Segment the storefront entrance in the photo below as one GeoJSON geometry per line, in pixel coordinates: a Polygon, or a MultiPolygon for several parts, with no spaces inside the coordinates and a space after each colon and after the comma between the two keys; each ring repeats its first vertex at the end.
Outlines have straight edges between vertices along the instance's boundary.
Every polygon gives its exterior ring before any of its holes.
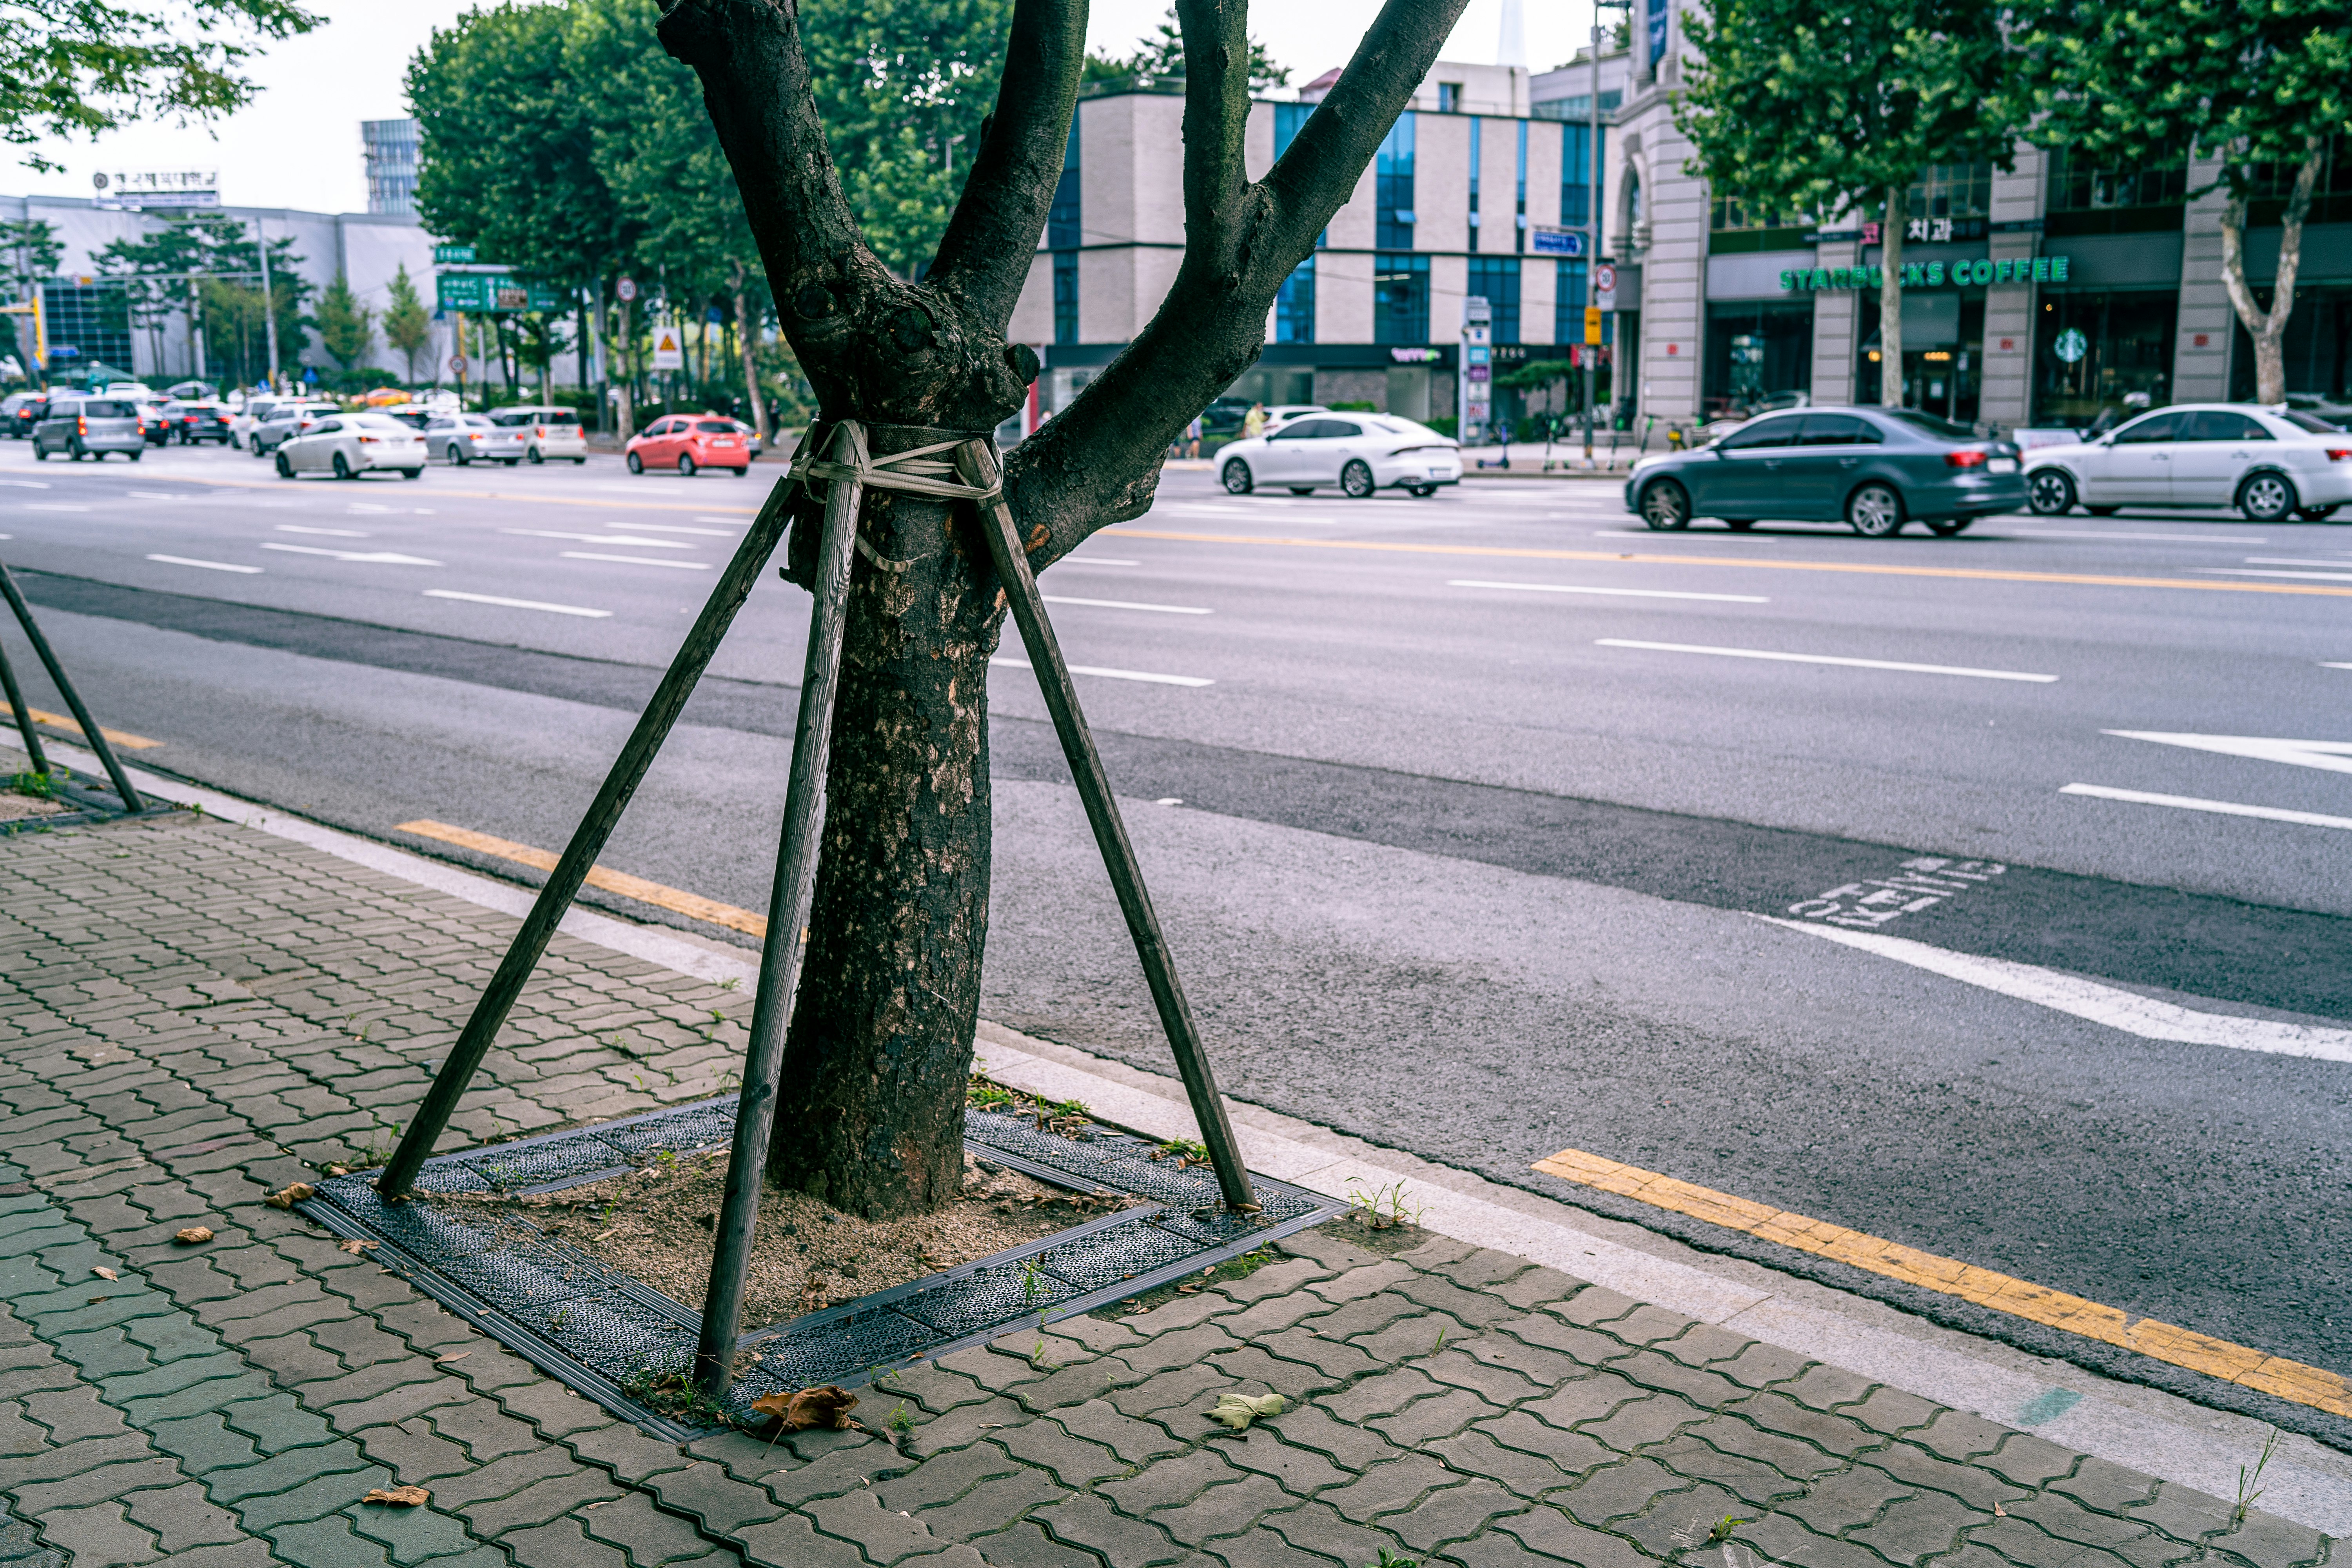
{"type": "MultiPolygon", "coordinates": [[[[1972,426],[1980,416],[1984,300],[1956,292],[1920,292],[1904,296],[1903,405],[1972,426]]],[[[1881,399],[1883,362],[1874,300],[1865,300],[1866,328],[1857,374],[1858,401],[1874,405],[1881,399]]]]}
{"type": "Polygon", "coordinates": [[[1799,302],[1718,301],[1707,305],[1704,413],[1709,418],[1801,403],[1809,398],[1811,384],[1812,300],[1799,302]]]}
{"type": "Polygon", "coordinates": [[[2078,428],[2093,425],[2106,412],[2119,418],[2169,402],[2179,300],[2177,291],[2057,291],[2044,287],[2036,309],[2032,425],[2078,428]]]}

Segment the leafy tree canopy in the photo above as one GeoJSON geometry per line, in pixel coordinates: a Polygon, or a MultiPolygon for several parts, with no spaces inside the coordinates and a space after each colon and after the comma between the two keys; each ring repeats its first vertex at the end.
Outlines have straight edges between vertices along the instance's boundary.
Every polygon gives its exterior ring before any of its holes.
{"type": "MultiPolygon", "coordinates": [[[[1132,55],[1117,57],[1089,52],[1085,71],[1086,81],[1131,81],[1140,86],[1183,81],[1186,73],[1181,36],[1175,8],[1172,4],[1152,36],[1142,41],[1132,55]]],[[[1261,42],[1254,38],[1249,41],[1248,82],[1254,93],[1287,84],[1291,72],[1272,59],[1261,42]]]]}
{"type": "MultiPolygon", "coordinates": [[[[24,147],[47,139],[100,132],[142,119],[169,115],[184,122],[218,116],[248,101],[256,89],[238,71],[261,41],[308,32],[322,19],[288,0],[165,0],[153,4],[116,5],[108,0],[47,0],[42,5],[0,5],[0,140],[24,147]]],[[[35,152],[23,160],[31,168],[54,171],[60,165],[35,152]]]]}
{"type": "Polygon", "coordinates": [[[0,275],[8,279],[20,298],[37,282],[54,276],[62,260],[63,249],[56,226],[44,220],[0,221],[0,275]]]}
{"type": "Polygon", "coordinates": [[[321,344],[345,371],[355,367],[373,347],[375,334],[371,311],[356,299],[344,276],[340,272],[321,294],[317,313],[317,323],[321,344]]]}

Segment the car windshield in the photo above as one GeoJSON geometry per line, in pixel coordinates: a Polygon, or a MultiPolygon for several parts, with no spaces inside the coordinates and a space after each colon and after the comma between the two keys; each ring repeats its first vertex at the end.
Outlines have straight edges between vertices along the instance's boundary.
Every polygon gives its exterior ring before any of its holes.
{"type": "Polygon", "coordinates": [[[126,402],[91,400],[85,403],[79,410],[81,416],[90,418],[123,418],[135,416],[135,406],[126,402]]]}
{"type": "Polygon", "coordinates": [[[731,423],[721,421],[703,421],[698,423],[695,427],[699,432],[708,434],[729,435],[735,433],[735,427],[731,423]]]}
{"type": "Polygon", "coordinates": [[[1886,416],[1910,426],[1928,435],[1944,439],[1958,441],[1974,441],[1980,438],[1972,427],[1922,411],[1907,409],[1885,409],[1880,411],[1886,416]]]}
{"type": "Polygon", "coordinates": [[[2345,432],[2346,426],[2326,421],[2310,414],[2296,410],[2288,410],[2276,416],[2305,432],[2316,434],[2333,434],[2345,432]]]}
{"type": "Polygon", "coordinates": [[[581,424],[580,416],[572,410],[555,410],[543,413],[537,416],[538,422],[552,426],[577,426],[581,424]]]}
{"type": "Polygon", "coordinates": [[[536,416],[529,411],[501,413],[491,416],[491,422],[498,426],[509,427],[525,426],[533,423],[536,416]]]}

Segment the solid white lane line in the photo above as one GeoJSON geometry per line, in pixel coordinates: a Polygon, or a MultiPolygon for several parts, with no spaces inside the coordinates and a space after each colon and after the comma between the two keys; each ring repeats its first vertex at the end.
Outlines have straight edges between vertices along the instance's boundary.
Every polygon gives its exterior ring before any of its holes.
{"type": "MultiPolygon", "coordinates": [[[[1208,679],[1136,671],[1108,668],[1072,665],[1067,667],[1071,673],[1121,679],[1192,688],[1205,687],[1215,682],[1208,679]]],[[[1008,656],[999,656],[989,660],[992,665],[1025,669],[1034,668],[1026,659],[1008,656]]]]}
{"type": "Polygon", "coordinates": [[[304,535],[323,536],[362,539],[373,536],[364,531],[317,527],[289,524],[275,525],[275,531],[304,535]]]}
{"type": "Polygon", "coordinates": [[[1754,916],[1774,925],[1858,949],[2147,1038],[2352,1063],[2352,1029],[2341,1029],[2197,1011],[2066,973],[2010,961],[1961,954],[1906,939],[1772,917],[1754,916]]]}
{"type": "Polygon", "coordinates": [[[693,546],[674,541],[644,538],[627,534],[598,534],[566,531],[518,529],[500,529],[499,532],[506,535],[562,540],[589,543],[684,550],[693,546]]]}
{"type": "Polygon", "coordinates": [[[725,523],[739,529],[748,527],[752,519],[737,519],[729,517],[696,515],[694,521],[700,522],[713,522],[725,523]]]}
{"type": "Polygon", "coordinates": [[[144,558],[152,562],[239,574],[257,574],[263,573],[265,569],[257,566],[221,563],[167,554],[151,553],[144,558]]]}
{"type": "Polygon", "coordinates": [[[73,513],[87,513],[92,510],[89,506],[70,504],[30,503],[24,506],[19,510],[33,511],[73,513]]]}
{"type": "Polygon", "coordinates": [[[1456,587],[1546,593],[1759,604],[1770,603],[1768,597],[1755,595],[1604,587],[1500,581],[1467,580],[1450,580],[1448,585],[1456,587]]]}
{"type": "Polygon", "coordinates": [[[1142,564],[1139,560],[1121,558],[1110,558],[1093,556],[1070,555],[1063,558],[1056,565],[1082,565],[1124,567],[1135,567],[1142,564]]]}
{"type": "MultiPolygon", "coordinates": [[[[733,538],[734,534],[730,531],[681,526],[633,523],[628,526],[637,533],[670,533],[712,537],[733,538]]],[[[624,541],[614,540],[609,542],[619,542],[624,541]]],[[[501,531],[520,532],[523,531],[501,531]]]]}
{"type": "Polygon", "coordinates": [[[2228,816],[2244,816],[2299,825],[2352,830],[2352,818],[2281,808],[2254,805],[2074,783],[2062,787],[2061,794],[2162,806],[2228,816]]]}
{"type": "Polygon", "coordinates": [[[140,490],[125,491],[126,498],[152,500],[173,501],[199,499],[199,492],[162,492],[140,490]]]}
{"type": "Polygon", "coordinates": [[[1832,656],[1811,655],[1612,638],[1596,639],[1596,646],[1790,662],[1998,679],[2032,683],[2053,683],[2060,679],[2052,675],[1832,656]]]}
{"type": "Polygon", "coordinates": [[[2297,566],[2329,568],[2339,571],[2352,570],[2352,558],[2324,560],[2250,557],[2245,559],[2246,564],[2297,566]]]}
{"type": "Polygon", "coordinates": [[[1148,603],[1105,600],[1052,595],[1041,595],[1045,603],[1070,605],[1202,616],[1213,614],[1210,608],[1181,606],[1148,603]]]}
{"type": "Polygon", "coordinates": [[[2210,574],[2216,574],[2334,582],[2352,582],[2352,572],[2326,572],[2255,569],[2200,569],[2210,574]]]}
{"type": "Polygon", "coordinates": [[[2143,731],[2103,731],[2107,735],[2331,771],[2352,773],[2352,742],[2176,732],[2147,732],[2143,731]]]}
{"type": "Polygon", "coordinates": [[[2352,662],[2322,662],[2320,668],[2352,670],[2352,662]]]}
{"type": "Polygon", "coordinates": [[[709,563],[700,562],[647,558],[583,552],[567,551],[559,552],[560,558],[567,559],[635,564],[691,570],[708,570],[709,563]]]}
{"type": "Polygon", "coordinates": [[[592,618],[606,618],[612,616],[612,611],[443,589],[423,591],[425,596],[498,606],[534,610],[592,618]]]}
{"type": "Polygon", "coordinates": [[[2179,542],[2199,542],[2259,545],[2268,543],[2265,536],[2220,535],[2189,535],[2170,533],[2090,531],[2041,530],[2005,528],[1998,533],[1984,536],[1997,539],[2009,537],[2179,542]]]}
{"type": "Polygon", "coordinates": [[[22,479],[0,479],[0,486],[36,489],[47,489],[53,488],[48,482],[22,479]]]}
{"type": "Polygon", "coordinates": [[[350,563],[435,566],[443,565],[439,561],[389,551],[371,552],[347,551],[266,541],[259,547],[265,550],[329,558],[350,563]]]}

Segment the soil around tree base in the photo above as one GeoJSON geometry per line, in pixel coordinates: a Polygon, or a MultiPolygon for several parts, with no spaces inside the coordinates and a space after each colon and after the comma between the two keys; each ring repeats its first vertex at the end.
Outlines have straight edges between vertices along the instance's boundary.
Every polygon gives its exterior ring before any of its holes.
{"type": "MultiPolygon", "coordinates": [[[[910,1281],[1046,1236],[1140,1201],[1121,1194],[1073,1194],[967,1155],[963,1196],[933,1214],[877,1223],[840,1212],[805,1194],[764,1184],[742,1308],[744,1328],[756,1329],[910,1281]]],[[[486,1212],[528,1223],[697,1311],[704,1301],[729,1157],[723,1150],[550,1193],[522,1196],[463,1194],[419,1194],[479,1224],[486,1212]]]]}

